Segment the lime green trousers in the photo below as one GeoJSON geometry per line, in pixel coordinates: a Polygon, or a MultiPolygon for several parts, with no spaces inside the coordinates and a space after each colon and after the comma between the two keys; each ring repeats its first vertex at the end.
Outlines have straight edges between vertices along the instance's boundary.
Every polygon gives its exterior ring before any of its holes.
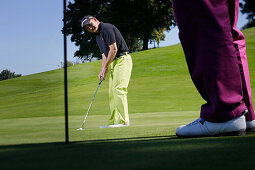
{"type": "Polygon", "coordinates": [[[108,124],[111,125],[118,123],[121,124],[129,124],[128,104],[127,100],[127,96],[128,90],[127,90],[129,83],[131,75],[132,67],[133,65],[131,57],[128,53],[125,55],[121,56],[113,61],[110,66],[109,87],[109,99],[110,111],[111,115],[108,124]]]}

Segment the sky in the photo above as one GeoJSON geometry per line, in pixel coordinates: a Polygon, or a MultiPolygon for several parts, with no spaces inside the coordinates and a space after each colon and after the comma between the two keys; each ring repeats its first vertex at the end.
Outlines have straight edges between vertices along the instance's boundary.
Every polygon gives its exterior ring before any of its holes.
{"type": "MultiPolygon", "coordinates": [[[[57,69],[63,61],[63,35],[61,31],[63,24],[62,20],[63,16],[63,0],[1,0],[0,11],[0,72],[5,69],[8,69],[17,74],[27,75],[57,69]]],[[[160,47],[168,46],[179,43],[178,32],[178,28],[176,27],[169,32],[166,32],[166,40],[160,42],[160,47]]],[[[67,49],[68,61],[76,61],[77,59],[73,58],[74,53],[78,48],[70,41],[70,37],[68,37],[67,49]]],[[[238,28],[240,29],[243,25],[247,23],[246,15],[239,13],[238,28]]],[[[148,48],[152,48],[155,45],[151,44],[148,48]]]]}

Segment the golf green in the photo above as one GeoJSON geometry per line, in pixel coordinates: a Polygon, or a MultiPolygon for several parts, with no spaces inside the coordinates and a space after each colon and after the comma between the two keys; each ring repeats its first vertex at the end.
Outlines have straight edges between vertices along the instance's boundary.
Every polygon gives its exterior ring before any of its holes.
{"type": "MultiPolygon", "coordinates": [[[[113,128],[99,128],[99,126],[107,124],[108,115],[89,115],[85,124],[85,128],[81,131],[77,131],[76,129],[80,128],[84,117],[82,116],[69,116],[69,132],[71,141],[87,141],[94,140],[130,138],[137,137],[164,136],[175,135],[175,128],[179,125],[183,123],[187,123],[200,115],[195,111],[192,112],[186,111],[184,112],[162,112],[142,113],[130,114],[131,124],[129,127],[113,128]]],[[[10,119],[0,120],[1,127],[0,136],[1,136],[0,145],[26,144],[27,143],[41,143],[60,142],[64,140],[64,117],[58,116],[54,117],[25,118],[10,119]]]]}

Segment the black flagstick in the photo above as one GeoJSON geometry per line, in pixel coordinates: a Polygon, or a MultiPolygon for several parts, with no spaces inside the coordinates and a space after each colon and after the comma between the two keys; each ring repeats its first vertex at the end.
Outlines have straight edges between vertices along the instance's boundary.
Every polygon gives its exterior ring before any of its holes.
{"type": "Polygon", "coordinates": [[[64,30],[63,28],[64,36],[64,85],[65,101],[65,137],[66,137],[65,139],[65,143],[68,144],[69,144],[68,126],[68,99],[67,82],[67,44],[66,39],[67,41],[66,32],[66,0],[64,0],[64,20],[63,18],[64,26],[64,30]]]}

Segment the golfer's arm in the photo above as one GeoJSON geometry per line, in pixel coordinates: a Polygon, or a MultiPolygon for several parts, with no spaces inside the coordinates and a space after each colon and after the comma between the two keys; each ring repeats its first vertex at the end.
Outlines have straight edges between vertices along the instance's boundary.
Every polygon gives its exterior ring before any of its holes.
{"type": "Polygon", "coordinates": [[[103,66],[105,69],[108,68],[108,67],[110,64],[114,59],[116,55],[118,50],[117,47],[116,42],[114,43],[109,46],[110,50],[109,51],[108,56],[103,66]]]}
{"type": "Polygon", "coordinates": [[[106,63],[107,58],[106,57],[104,53],[102,54],[102,58],[101,71],[102,69],[106,63]]]}

